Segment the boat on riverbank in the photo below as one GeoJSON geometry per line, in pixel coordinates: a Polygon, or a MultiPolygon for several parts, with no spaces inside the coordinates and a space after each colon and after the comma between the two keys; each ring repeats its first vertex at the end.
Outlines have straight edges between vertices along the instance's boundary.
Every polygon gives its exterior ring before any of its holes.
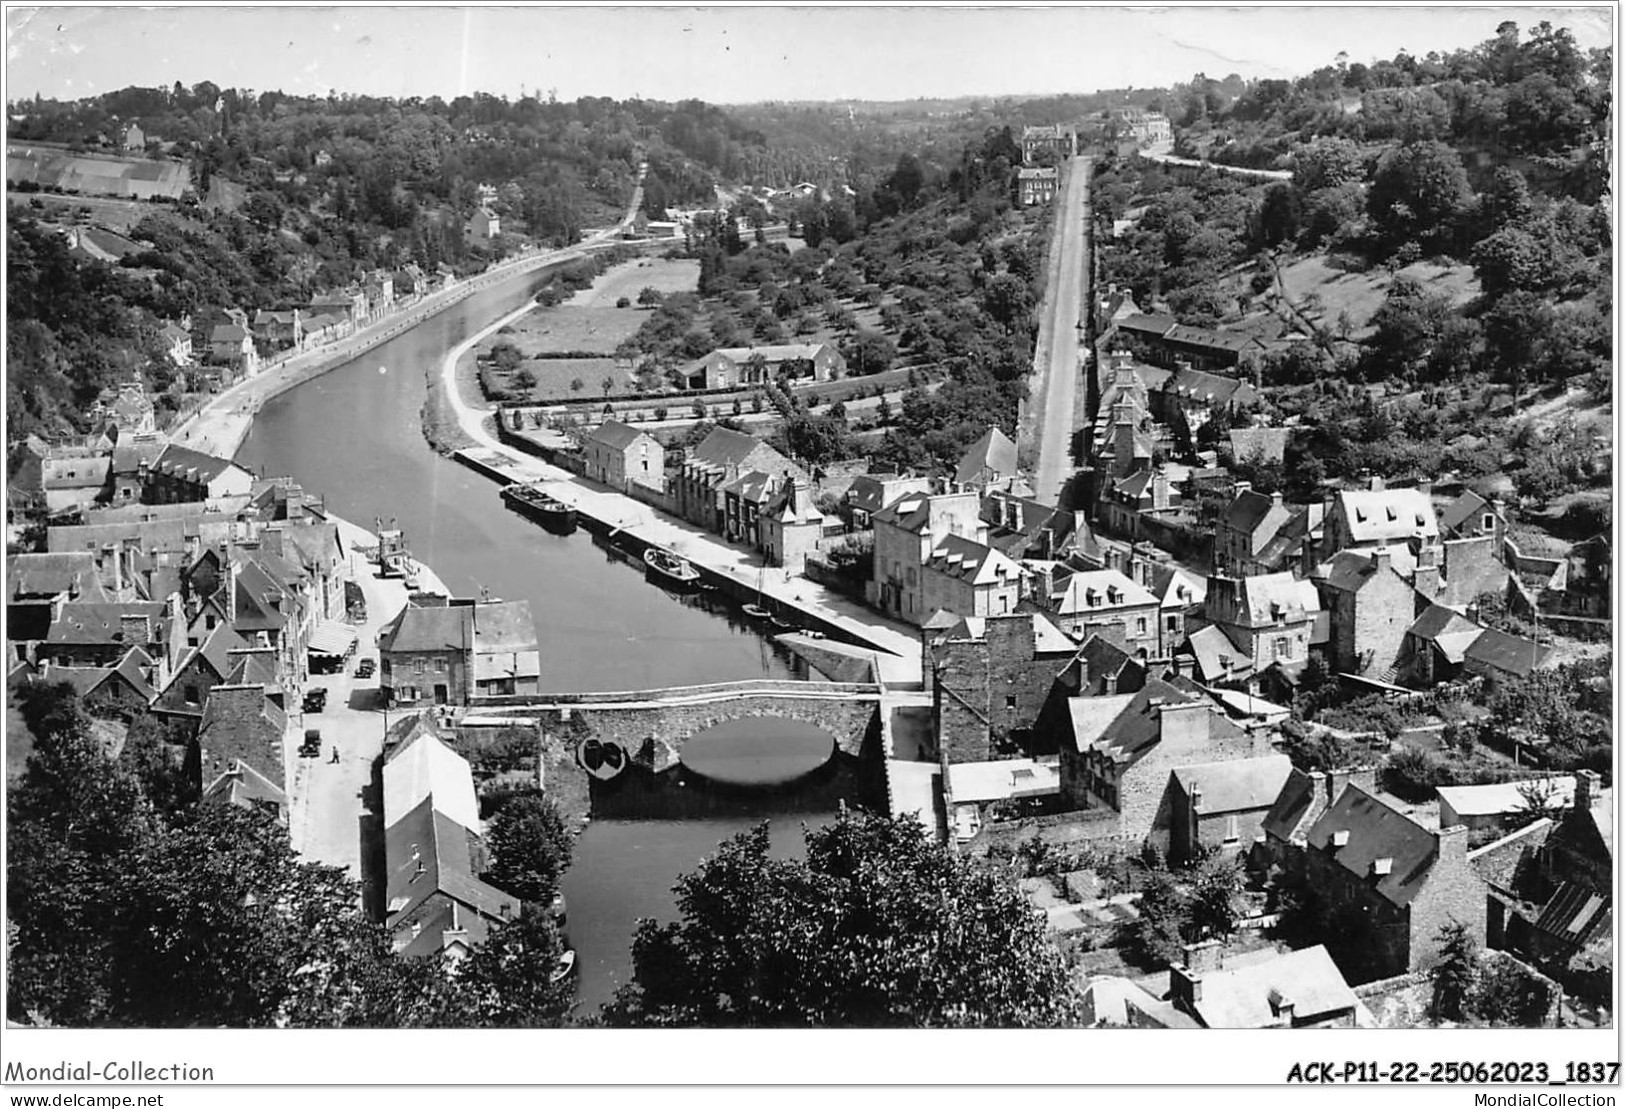
{"type": "Polygon", "coordinates": [[[504,486],[500,495],[509,506],[521,514],[539,523],[550,532],[561,535],[568,535],[575,531],[577,524],[577,513],[573,507],[546,493],[536,486],[519,483],[504,486]]]}
{"type": "Polygon", "coordinates": [[[665,587],[685,591],[697,588],[700,583],[700,573],[688,560],[657,547],[650,547],[644,553],[644,559],[649,579],[665,587]]]}

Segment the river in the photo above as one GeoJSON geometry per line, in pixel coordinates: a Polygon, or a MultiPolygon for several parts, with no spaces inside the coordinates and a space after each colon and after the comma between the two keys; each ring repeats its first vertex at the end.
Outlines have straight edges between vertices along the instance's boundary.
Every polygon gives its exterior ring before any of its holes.
{"type": "MultiPolygon", "coordinates": [[[[368,528],[378,516],[401,526],[416,558],[430,566],[455,594],[530,600],[540,640],[544,690],[620,690],[792,675],[790,660],[742,620],[690,598],[675,597],[645,582],[642,572],[595,545],[584,531],[558,538],[504,508],[494,482],[429,449],[419,421],[428,378],[454,344],[522,304],[545,282],[545,272],[517,278],[482,291],[374,350],[265,403],[236,459],[264,476],[290,475],[338,514],[368,528]]],[[[574,865],[564,880],[570,940],[577,950],[581,1009],[594,1011],[630,973],[629,943],[639,916],[674,917],[670,886],[724,838],[771,818],[775,851],[799,855],[801,823],[825,824],[830,814],[793,811],[781,801],[739,802],[703,821],[596,820],[576,842],[574,865]]],[[[742,777],[753,773],[762,753],[746,743],[737,756],[742,777]]],[[[707,770],[725,779],[729,773],[714,763],[707,770]]]]}

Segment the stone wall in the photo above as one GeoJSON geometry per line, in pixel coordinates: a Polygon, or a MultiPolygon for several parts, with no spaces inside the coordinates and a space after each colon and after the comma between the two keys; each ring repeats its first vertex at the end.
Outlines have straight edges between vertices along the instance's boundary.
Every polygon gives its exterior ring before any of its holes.
{"type": "MultiPolygon", "coordinates": [[[[692,704],[672,704],[619,708],[580,707],[571,713],[576,736],[616,742],[633,757],[634,763],[653,773],[662,773],[678,765],[683,744],[698,732],[725,721],[755,717],[772,717],[797,720],[819,727],[831,735],[839,752],[857,758],[870,729],[876,727],[876,699],[830,699],[747,696],[692,704]]],[[[558,712],[544,712],[543,730],[551,734],[560,723],[558,712]]]]}
{"type": "Polygon", "coordinates": [[[1455,922],[1465,925],[1479,947],[1484,946],[1488,889],[1467,860],[1468,832],[1465,826],[1456,826],[1438,832],[1439,855],[1421,890],[1410,905],[1410,949],[1407,970],[1422,970],[1438,957],[1440,931],[1447,924],[1455,922]]]}

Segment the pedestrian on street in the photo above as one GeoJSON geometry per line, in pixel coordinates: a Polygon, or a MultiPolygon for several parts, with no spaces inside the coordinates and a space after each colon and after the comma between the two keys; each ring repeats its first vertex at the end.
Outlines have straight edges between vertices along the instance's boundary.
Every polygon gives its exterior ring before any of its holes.
{"type": "Polygon", "coordinates": [[[336,744],[332,750],[330,762],[336,765],[340,760],[340,754],[336,744]]]}

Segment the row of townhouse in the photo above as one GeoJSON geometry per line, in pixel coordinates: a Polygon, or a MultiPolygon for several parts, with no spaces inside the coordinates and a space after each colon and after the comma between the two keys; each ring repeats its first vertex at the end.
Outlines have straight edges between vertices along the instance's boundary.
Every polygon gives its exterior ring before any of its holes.
{"type": "MultiPolygon", "coordinates": [[[[45,551],[8,558],[8,634],[13,681],[69,682],[92,710],[128,718],[145,713],[186,727],[188,769],[205,798],[270,807],[286,815],[284,739],[309,668],[313,637],[345,616],[349,561],[337,528],[292,482],[251,482],[240,491],[215,498],[85,509],[82,524],[48,527],[45,551]]],[[[193,481],[193,466],[175,480],[193,481]]],[[[231,465],[215,458],[209,468],[231,465]]]]}

